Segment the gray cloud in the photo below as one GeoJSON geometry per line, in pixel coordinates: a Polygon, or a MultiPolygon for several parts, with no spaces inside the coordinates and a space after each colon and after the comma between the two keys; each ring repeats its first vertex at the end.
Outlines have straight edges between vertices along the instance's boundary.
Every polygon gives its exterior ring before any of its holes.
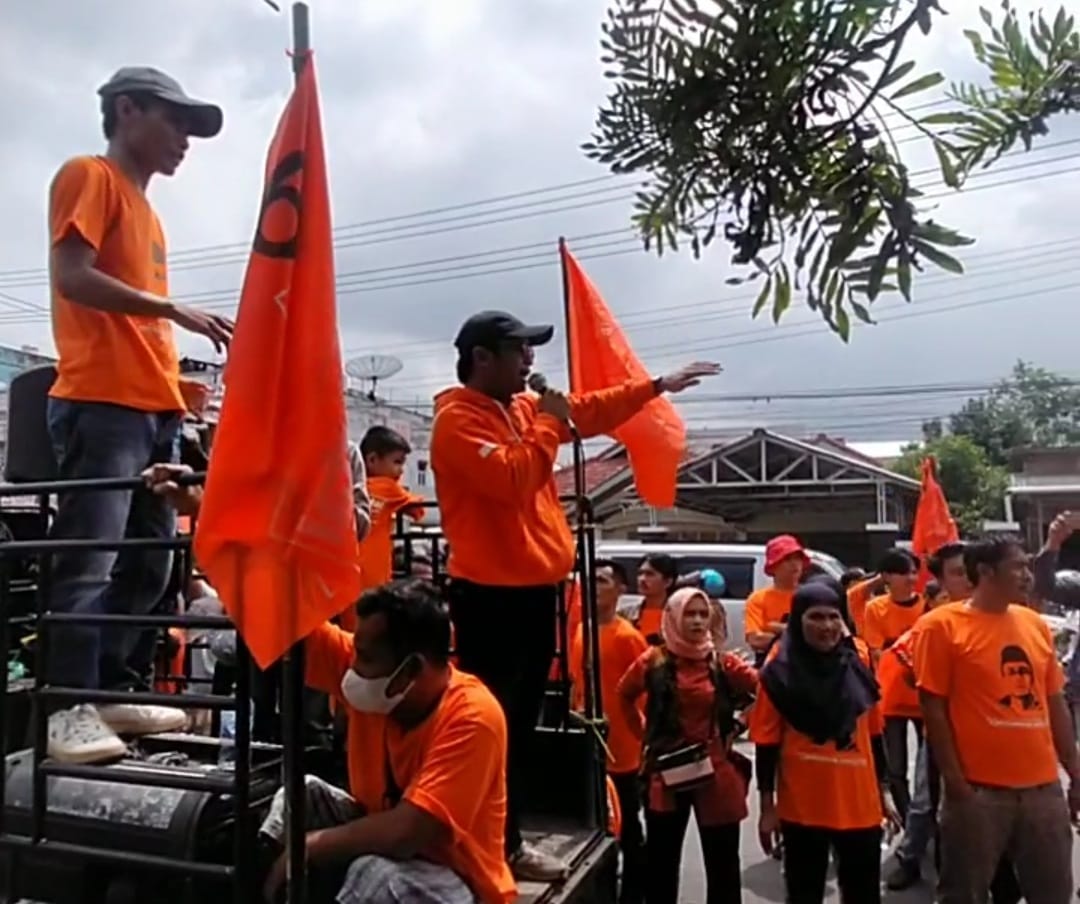
{"type": "MultiPolygon", "coordinates": [[[[508,202],[503,206],[559,197],[580,209],[470,228],[464,219],[433,228],[432,220],[497,209],[499,204],[350,229],[344,226],[604,175],[579,152],[604,92],[598,45],[601,5],[559,0],[433,2],[429,0],[316,0],[313,27],[338,238],[337,271],[345,284],[367,281],[363,291],[345,288],[338,301],[344,347],[354,352],[398,353],[407,368],[386,387],[399,399],[426,398],[453,374],[450,341],[459,321],[480,307],[507,307],[527,318],[561,322],[560,280],[555,265],[457,280],[477,258],[410,269],[369,271],[517,246],[548,243],[552,264],[558,235],[581,236],[628,226],[629,204],[603,202],[606,182],[508,202]],[[450,231],[407,239],[404,224],[450,231]],[[392,272],[412,287],[374,289],[392,272]]],[[[857,330],[846,348],[808,312],[795,309],[780,327],[749,320],[751,290],[725,286],[727,253],[719,246],[701,262],[684,253],[661,260],[644,253],[588,259],[632,244],[585,250],[580,255],[647,363],[658,371],[701,356],[721,359],[728,372],[704,393],[989,380],[1005,373],[1018,356],[1071,373],[1075,345],[1070,331],[1052,328],[1071,316],[1075,277],[1068,245],[1045,245],[1072,236],[1079,192],[1075,177],[1035,178],[1039,173],[1072,167],[1067,161],[974,179],[970,187],[1025,178],[1026,182],[941,200],[940,219],[977,236],[964,279],[927,274],[910,308],[891,298],[876,306],[881,325],[857,330]],[[922,312],[956,306],[956,311],[926,316],[922,312]]],[[[0,43],[1,113],[11,126],[0,149],[9,212],[0,228],[0,271],[42,268],[45,263],[44,199],[49,179],[63,158],[102,147],[95,89],[111,70],[128,63],[153,63],[174,73],[190,92],[218,100],[226,107],[226,129],[221,138],[195,146],[179,175],[151,188],[174,252],[173,293],[237,297],[243,262],[184,269],[181,249],[245,242],[253,229],[267,142],[289,90],[288,21],[257,0],[188,0],[172,4],[114,0],[101,6],[45,0],[8,9],[0,43]]],[[[718,405],[697,401],[684,406],[690,423],[762,418],[832,427],[850,435],[911,436],[921,415],[953,407],[958,398],[906,400],[718,405]]],[[[954,14],[912,50],[917,59],[958,79],[977,75],[960,30],[976,21],[975,10],[954,1],[954,14]]],[[[0,341],[50,346],[48,324],[40,316],[32,322],[0,298],[0,341]]],[[[21,281],[0,273],[0,291],[44,307],[48,294],[39,273],[21,281]]],[[[544,262],[534,249],[490,256],[492,269],[544,262]]],[[[538,362],[555,377],[564,363],[560,336],[538,362]]],[[[928,147],[905,143],[914,170],[934,167],[928,147]]],[[[1062,121],[1044,143],[1080,138],[1077,124],[1062,121]]],[[[1065,146],[1030,157],[1031,162],[1075,153],[1065,146]]],[[[182,350],[206,356],[206,346],[185,336],[182,350]]]]}

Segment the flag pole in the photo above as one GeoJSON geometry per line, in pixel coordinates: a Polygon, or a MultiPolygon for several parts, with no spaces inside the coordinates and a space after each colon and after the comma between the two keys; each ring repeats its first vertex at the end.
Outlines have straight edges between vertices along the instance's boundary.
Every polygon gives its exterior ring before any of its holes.
{"type": "MultiPolygon", "coordinates": [[[[281,673],[281,708],[286,836],[286,899],[289,904],[307,904],[306,859],[306,784],[304,772],[304,674],[305,670],[303,641],[299,641],[283,655],[281,673]]],[[[303,2],[295,2],[292,6],[292,67],[294,83],[298,83],[307,63],[311,48],[309,6],[303,2]]],[[[298,618],[298,589],[295,575],[291,575],[289,583],[290,617],[298,618]]]]}
{"type": "MultiPolygon", "coordinates": [[[[581,664],[585,687],[585,717],[593,729],[601,733],[602,743],[595,745],[598,759],[597,778],[594,789],[597,822],[600,827],[607,825],[606,762],[606,738],[603,733],[605,723],[598,664],[600,656],[596,590],[594,537],[589,534],[594,529],[591,502],[588,498],[584,451],[581,436],[572,429],[573,461],[576,513],[576,532],[581,593],[582,627],[583,639],[581,664]]],[[[567,257],[568,251],[565,237],[560,237],[558,241],[562,282],[564,323],[566,335],[568,382],[573,391],[573,337],[571,333],[571,298],[567,257]]],[[[565,618],[562,641],[566,641],[565,618]]]]}

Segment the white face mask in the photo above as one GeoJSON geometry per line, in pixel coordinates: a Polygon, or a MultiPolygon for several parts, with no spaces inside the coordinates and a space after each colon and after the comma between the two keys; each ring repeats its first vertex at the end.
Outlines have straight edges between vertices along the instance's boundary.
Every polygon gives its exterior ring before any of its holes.
{"type": "Polygon", "coordinates": [[[363,713],[387,715],[391,713],[412,688],[415,682],[410,682],[401,692],[390,696],[386,691],[408,660],[390,675],[375,679],[370,679],[360,676],[351,668],[346,671],[341,683],[341,692],[347,703],[356,710],[363,713]]]}

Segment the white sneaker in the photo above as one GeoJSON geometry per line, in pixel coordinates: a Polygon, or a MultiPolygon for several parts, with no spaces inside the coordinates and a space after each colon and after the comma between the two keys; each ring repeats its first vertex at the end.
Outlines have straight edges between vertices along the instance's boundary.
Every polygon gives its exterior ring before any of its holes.
{"type": "Polygon", "coordinates": [[[513,876],[520,881],[545,882],[563,882],[569,874],[569,867],[565,862],[527,843],[523,842],[516,852],[508,859],[513,876]]]}
{"type": "Polygon", "coordinates": [[[62,763],[81,764],[96,763],[122,757],[126,752],[126,746],[116,733],[102,719],[95,707],[88,704],[81,704],[70,709],[59,711],[49,716],[47,755],[62,763]]]}
{"type": "Polygon", "coordinates": [[[112,704],[99,706],[98,711],[102,720],[114,733],[130,735],[143,735],[184,730],[188,725],[188,716],[184,710],[172,707],[132,704],[112,704]]]}

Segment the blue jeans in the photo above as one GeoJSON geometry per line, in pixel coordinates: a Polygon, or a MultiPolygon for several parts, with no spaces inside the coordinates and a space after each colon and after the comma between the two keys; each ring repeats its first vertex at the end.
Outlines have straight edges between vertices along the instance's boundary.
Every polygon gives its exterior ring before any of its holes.
{"type": "MultiPolygon", "coordinates": [[[[48,399],[48,427],[61,479],[134,478],[153,463],[176,462],[179,455],[180,413],[153,413],[105,403],[48,399]]],[[[168,585],[172,560],[171,550],[78,551],[53,555],[51,610],[63,613],[102,614],[145,614],[156,606],[168,585]]],[[[96,539],[114,542],[126,538],[168,538],[176,535],[176,514],[163,498],[143,489],[62,493],[50,535],[52,539],[96,539]]],[[[57,625],[50,630],[47,680],[53,685],[92,689],[122,686],[129,680],[128,663],[146,629],[57,625]]]]}
{"type": "Polygon", "coordinates": [[[934,835],[936,827],[936,815],[931,793],[928,763],[928,745],[925,737],[920,741],[915,764],[914,791],[907,814],[904,826],[904,835],[897,852],[897,858],[905,864],[920,864],[934,835]]]}

